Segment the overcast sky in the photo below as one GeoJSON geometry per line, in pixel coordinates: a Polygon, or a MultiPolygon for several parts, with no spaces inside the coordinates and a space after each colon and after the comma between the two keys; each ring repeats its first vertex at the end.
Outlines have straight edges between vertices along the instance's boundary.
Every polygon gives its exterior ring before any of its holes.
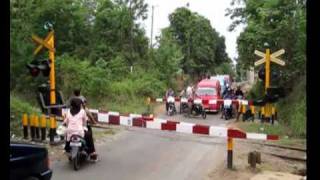
{"type": "Polygon", "coordinates": [[[153,35],[153,43],[155,42],[154,37],[160,35],[160,30],[165,27],[169,26],[168,15],[172,13],[176,8],[184,6],[189,2],[189,9],[194,12],[196,12],[210,20],[212,28],[213,26],[219,34],[224,36],[226,41],[226,50],[230,58],[233,59],[238,56],[236,48],[236,40],[239,35],[243,30],[243,26],[239,26],[236,31],[230,32],[227,30],[232,21],[229,17],[225,17],[225,9],[231,6],[230,4],[231,0],[144,0],[149,6],[148,17],[142,24],[146,31],[147,35],[150,39],[151,35],[151,16],[152,10],[151,6],[153,5],[155,6],[154,10],[153,35]]]}

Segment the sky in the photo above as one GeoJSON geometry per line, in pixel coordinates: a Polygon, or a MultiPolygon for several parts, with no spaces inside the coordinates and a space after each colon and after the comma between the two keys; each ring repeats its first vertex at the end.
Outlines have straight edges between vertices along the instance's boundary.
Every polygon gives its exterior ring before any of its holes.
{"type": "Polygon", "coordinates": [[[243,32],[244,25],[237,27],[235,31],[231,32],[228,31],[228,28],[232,21],[230,18],[225,16],[226,11],[224,10],[230,6],[231,0],[145,0],[149,7],[148,12],[148,18],[141,23],[144,28],[145,28],[147,37],[151,38],[151,24],[152,4],[154,7],[153,36],[153,43],[155,43],[155,37],[160,35],[161,29],[169,26],[169,21],[168,17],[176,8],[181,7],[186,7],[186,4],[189,3],[189,9],[194,12],[196,12],[201,15],[210,20],[211,26],[221,35],[225,36],[226,50],[228,55],[232,60],[238,56],[236,48],[236,40],[242,30],[243,32]]]}

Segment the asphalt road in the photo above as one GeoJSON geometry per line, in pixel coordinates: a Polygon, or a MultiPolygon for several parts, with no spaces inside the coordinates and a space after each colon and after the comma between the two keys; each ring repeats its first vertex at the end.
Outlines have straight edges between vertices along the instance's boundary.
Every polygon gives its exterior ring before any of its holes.
{"type": "MultiPolygon", "coordinates": [[[[156,130],[133,127],[130,127],[123,131],[113,140],[97,146],[97,150],[99,154],[100,161],[96,163],[87,163],[82,166],[80,170],[76,172],[72,169],[72,165],[68,161],[66,157],[63,161],[52,162],[53,176],[52,180],[86,180],[90,179],[95,180],[104,180],[108,179],[119,180],[156,180],[160,179],[173,180],[187,180],[208,179],[208,174],[217,167],[222,165],[226,158],[226,140],[222,138],[216,138],[203,135],[184,134],[182,133],[156,130]]],[[[177,121],[181,121],[222,126],[226,124],[226,121],[220,119],[220,114],[209,114],[206,120],[201,119],[201,117],[190,119],[178,114],[168,118],[164,113],[160,113],[159,118],[169,119],[177,121]]]]}

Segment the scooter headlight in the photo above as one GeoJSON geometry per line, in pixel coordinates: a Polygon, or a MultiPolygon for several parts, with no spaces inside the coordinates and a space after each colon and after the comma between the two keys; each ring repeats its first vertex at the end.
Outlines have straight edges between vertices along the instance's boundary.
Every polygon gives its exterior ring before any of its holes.
{"type": "Polygon", "coordinates": [[[231,106],[232,102],[232,100],[224,100],[224,106],[231,106]]]}
{"type": "Polygon", "coordinates": [[[181,103],[187,103],[189,101],[185,98],[181,98],[181,103]]]}
{"type": "Polygon", "coordinates": [[[174,97],[171,97],[171,96],[167,98],[167,102],[172,103],[176,102],[175,101],[174,97]]]}

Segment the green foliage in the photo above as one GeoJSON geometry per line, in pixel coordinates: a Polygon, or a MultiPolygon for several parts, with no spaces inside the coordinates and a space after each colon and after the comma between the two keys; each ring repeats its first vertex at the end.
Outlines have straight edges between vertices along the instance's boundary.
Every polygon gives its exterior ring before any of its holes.
{"type": "Polygon", "coordinates": [[[67,55],[57,58],[57,72],[59,72],[57,75],[57,86],[61,89],[68,95],[71,94],[73,89],[77,87],[82,89],[80,90],[85,94],[90,97],[95,97],[98,99],[107,95],[110,83],[110,74],[111,72],[107,69],[103,69],[99,67],[90,65],[89,61],[82,61],[78,59],[73,58],[67,55]]]}
{"type": "Polygon", "coordinates": [[[281,57],[286,63],[285,68],[281,68],[283,75],[279,84],[292,87],[295,78],[305,74],[306,56],[305,50],[306,42],[306,9],[304,0],[300,1],[281,0],[263,1],[247,0],[249,1],[241,1],[245,6],[227,10],[230,18],[235,20],[231,26],[232,31],[238,24],[246,22],[247,25],[245,29],[240,35],[237,40],[239,56],[238,63],[242,65],[242,68],[247,69],[252,66],[257,59],[256,55],[252,52],[255,50],[265,51],[264,43],[268,43],[272,54],[272,52],[283,48],[287,52],[281,57]]]}
{"type": "Polygon", "coordinates": [[[231,63],[222,63],[222,64],[214,68],[215,75],[216,74],[228,74],[232,76],[233,78],[235,74],[233,69],[231,63]]]}
{"type": "Polygon", "coordinates": [[[253,85],[253,86],[249,93],[248,94],[247,98],[249,99],[260,100],[263,96],[264,92],[264,88],[265,86],[263,82],[259,80],[253,85]]]}
{"type": "Polygon", "coordinates": [[[284,99],[280,101],[278,105],[280,122],[285,125],[289,126],[291,128],[292,132],[292,136],[302,137],[306,137],[306,87],[306,83],[305,76],[302,77],[298,79],[298,83],[293,87],[293,91],[284,99]]]}

